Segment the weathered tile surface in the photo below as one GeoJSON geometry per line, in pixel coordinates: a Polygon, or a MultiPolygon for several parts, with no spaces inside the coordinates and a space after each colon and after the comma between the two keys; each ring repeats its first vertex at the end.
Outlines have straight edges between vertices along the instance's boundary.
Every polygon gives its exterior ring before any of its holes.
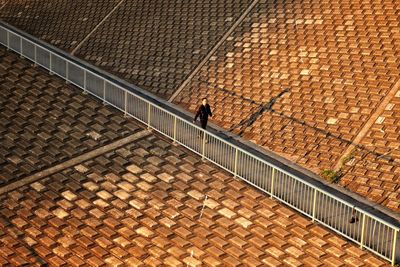
{"type": "MultiPolygon", "coordinates": [[[[398,80],[400,73],[400,34],[398,30],[400,21],[400,5],[392,1],[341,1],[279,2],[261,1],[193,79],[174,102],[194,112],[202,97],[207,97],[214,108],[214,122],[290,159],[318,173],[326,169],[333,169],[351,142],[398,80]]],[[[359,179],[359,174],[351,170],[342,185],[399,212],[398,192],[400,187],[399,175],[392,173],[392,179],[384,178],[388,172],[378,160],[373,160],[366,179],[359,179]],[[384,194],[381,199],[369,197],[372,190],[384,194]],[[376,175],[375,183],[370,185],[372,175],[376,175]]],[[[376,132],[375,128],[363,142],[371,145],[362,150],[362,155],[381,148],[383,154],[390,149],[382,149],[387,142],[393,149],[400,139],[396,126],[399,111],[396,107],[397,98],[392,101],[394,108],[389,108],[382,115],[385,119],[381,125],[385,133],[376,132]]],[[[394,149],[391,153],[395,158],[398,150],[394,149]]],[[[393,170],[398,168],[398,163],[393,162],[393,170]]]]}
{"type": "MultiPolygon", "coordinates": [[[[400,66],[399,3],[390,0],[356,1],[341,0],[334,3],[330,1],[290,2],[283,1],[273,2],[264,0],[259,2],[246,18],[227,39],[178,97],[174,101],[193,112],[201,97],[207,96],[214,108],[214,122],[288,158],[317,173],[325,169],[333,169],[359,131],[398,79],[400,66]]],[[[79,56],[160,96],[169,98],[250,4],[251,1],[239,1],[223,0],[206,3],[192,1],[176,2],[165,1],[157,2],[135,0],[123,2],[107,20],[99,27],[78,52],[79,56]]],[[[116,5],[118,1],[75,1],[53,0],[45,3],[38,1],[9,1],[0,12],[0,18],[63,49],[72,50],[116,5]]],[[[398,175],[389,181],[385,164],[397,169],[397,162],[380,163],[379,159],[370,159],[375,167],[361,168],[344,168],[345,174],[341,184],[362,195],[395,211],[399,211],[398,191],[399,187],[398,175]],[[355,179],[358,173],[365,173],[365,179],[355,179]]],[[[360,143],[370,145],[362,150],[360,156],[381,150],[396,159],[395,152],[384,149],[384,143],[400,141],[400,137],[396,129],[397,107],[388,108],[389,112],[381,115],[379,124],[392,129],[390,135],[370,134],[360,143]]],[[[377,152],[376,158],[383,153],[377,152]]]]}
{"type": "Polygon", "coordinates": [[[323,264],[327,263],[346,264],[357,262],[361,266],[368,266],[372,263],[387,266],[385,262],[364,251],[319,226],[314,225],[304,218],[278,203],[261,194],[243,182],[235,181],[230,175],[207,163],[212,172],[208,174],[198,168],[205,163],[182,148],[165,143],[159,136],[149,135],[147,139],[127,145],[117,151],[104,154],[77,166],[27,185],[0,197],[0,260],[1,264],[47,263],[51,266],[68,266],[86,263],[90,265],[135,266],[225,266],[229,265],[264,266],[323,264]],[[158,169],[148,172],[145,167],[153,164],[156,151],[164,147],[168,157],[177,151],[182,155],[174,165],[179,169],[173,174],[164,168],[168,161],[164,156],[158,163],[158,169]],[[182,188],[183,171],[178,167],[186,165],[188,156],[197,160],[192,165],[196,170],[192,181],[182,188]],[[222,192],[234,192],[230,194],[224,194],[219,198],[214,198],[217,183],[222,192]],[[148,153],[139,164],[135,158],[142,149],[148,153]],[[204,178],[208,181],[201,192],[197,190],[196,183],[203,183],[204,178]],[[120,158],[122,152],[127,163],[121,165],[120,158]],[[168,182],[164,181],[167,176],[174,177],[168,182]],[[257,196],[257,203],[253,203],[253,196],[257,196]]]}
{"type": "Polygon", "coordinates": [[[78,56],[106,69],[135,84],[160,96],[167,98],[171,96],[179,86],[207,54],[249,5],[251,0],[242,1],[222,0],[208,2],[191,0],[185,1],[150,1],[136,0],[134,1],[125,1],[95,33],[91,36],[78,52],[78,56]]]}
{"type": "MultiPolygon", "coordinates": [[[[386,263],[326,230],[314,225],[304,218],[219,169],[180,147],[171,144],[154,133],[144,139],[91,159],[83,163],[32,183],[23,186],[0,197],[0,264],[29,265],[71,266],[87,264],[96,266],[109,265],[115,266],[134,265],[154,266],[167,265],[216,266],[244,264],[251,266],[270,264],[296,265],[313,263],[359,264],[367,266],[371,264],[386,265],[386,263]]],[[[59,79],[31,66],[11,53],[2,50],[2,60],[0,65],[5,71],[0,74],[4,82],[0,84],[2,97],[2,144],[6,157],[4,161],[5,170],[13,166],[19,172],[26,171],[26,161],[32,151],[41,151],[45,160],[37,156],[37,161],[47,163],[43,167],[53,166],[61,158],[50,153],[71,157],[105,144],[132,132],[126,129],[141,129],[136,123],[125,120],[122,114],[81,93],[71,86],[66,86],[59,79]],[[98,140],[91,146],[85,146],[91,138],[82,136],[93,128],[108,138],[98,140]],[[71,142],[83,147],[78,152],[68,147],[71,142]],[[65,134],[66,140],[57,140],[61,131],[65,134]],[[40,141],[46,145],[45,150],[36,144],[40,141]],[[26,157],[19,156],[17,152],[28,152],[26,157]],[[48,162],[48,152],[56,162],[48,162]],[[21,149],[25,143],[33,147],[21,149]],[[33,138],[26,141],[26,133],[33,138]],[[13,145],[14,150],[8,149],[7,145],[13,145]],[[100,132],[99,125],[105,127],[100,132]]]]}
{"type": "MultiPolygon", "coordinates": [[[[200,97],[208,96],[214,108],[215,122],[316,172],[333,168],[347,147],[398,79],[400,66],[399,4],[386,0],[350,2],[343,0],[338,2],[324,1],[313,1],[305,3],[261,1],[210,60],[175,102],[193,111],[200,97]]],[[[169,97],[251,2],[232,3],[228,1],[205,4],[164,2],[156,6],[150,2],[126,1],[79,51],[80,56],[163,97],[169,97]]],[[[99,115],[101,104],[90,104],[85,96],[82,100],[59,81],[54,82],[2,53],[1,73],[1,152],[2,182],[11,180],[112,140],[127,132],[118,128],[103,130],[100,125],[109,123],[109,112],[99,115]],[[91,130],[103,132],[108,141],[85,136],[91,130]],[[48,121],[61,116],[66,119],[54,129],[48,121]],[[65,107],[54,111],[53,106],[61,106],[53,97],[59,97],[65,107]],[[79,116],[83,104],[86,113],[83,117],[79,116]],[[72,133],[68,127],[77,127],[78,133],[72,133]]],[[[398,93],[392,100],[361,142],[364,147],[353,152],[355,157],[344,166],[341,184],[362,195],[395,211],[400,211],[399,197],[398,148],[400,137],[398,129],[398,93]]],[[[0,13],[4,20],[66,50],[70,50],[115,6],[116,1],[71,2],[62,1],[38,2],[9,1],[0,13]]],[[[190,190],[183,179],[197,170],[186,163],[181,165],[175,154],[169,158],[179,169],[164,164],[157,154],[145,163],[141,158],[146,151],[146,147],[136,156],[137,171],[147,170],[167,184],[160,187],[164,190],[171,190],[167,183],[172,182],[180,190],[190,190]],[[172,173],[158,177],[159,170],[172,173]],[[173,176],[183,172],[187,175],[173,176]]],[[[209,206],[219,210],[207,214],[213,218],[222,217],[217,221],[230,231],[233,224],[240,224],[243,229],[233,232],[243,238],[253,226],[245,215],[250,213],[236,209],[232,202],[222,200],[233,197],[232,190],[221,196],[209,206]]],[[[94,196],[88,195],[88,199],[100,198],[98,204],[105,208],[108,200],[116,197],[123,202],[130,199],[124,191],[110,192],[103,190],[94,196]]],[[[191,190],[189,203],[180,205],[185,215],[192,221],[200,204],[199,195],[191,190]]],[[[120,174],[125,170],[104,157],[96,158],[97,171],[103,173],[110,169],[120,174]]],[[[156,180],[148,176],[140,177],[128,175],[130,182],[141,179],[135,186],[148,194],[156,180]]],[[[223,256],[220,242],[209,247],[206,251],[212,253],[205,262],[219,264],[215,257],[223,256]]],[[[301,256],[295,249],[283,248],[290,256],[282,262],[295,265],[301,256]]],[[[280,238],[287,237],[285,220],[276,220],[279,225],[272,233],[280,238]]],[[[153,236],[152,223],[146,219],[140,232],[147,236],[153,236]]],[[[309,248],[324,264],[331,258],[323,258],[327,252],[309,248]]],[[[178,226],[180,238],[191,236],[184,227],[189,224],[185,219],[183,228],[178,226]]],[[[237,253],[225,257],[222,262],[233,264],[239,257],[237,253]]],[[[208,192],[207,185],[193,183],[193,190],[208,192]]],[[[159,231],[169,236],[167,224],[173,229],[176,222],[164,221],[166,226],[159,231]]],[[[157,264],[157,251],[146,259],[146,264],[157,264]]],[[[128,192],[134,191],[132,184],[123,183],[118,187],[128,192]]],[[[244,258],[247,264],[257,264],[257,258],[244,258]]],[[[118,261],[113,254],[106,261],[117,265],[118,261]]],[[[72,257],[68,264],[77,263],[82,255],[72,257]]],[[[64,218],[69,214],[57,209],[57,216],[64,218]]],[[[347,258],[344,263],[356,265],[355,258],[347,258]]],[[[281,247],[269,250],[280,257],[281,247]]],[[[190,260],[186,254],[180,261],[186,265],[190,260]]],[[[256,249],[248,249],[249,255],[259,255],[256,249]]],[[[308,261],[318,266],[319,259],[312,258],[308,261]]],[[[168,200],[168,194],[160,194],[160,200],[168,200]]],[[[87,187],[97,191],[95,184],[88,183],[87,187]]],[[[130,200],[132,204],[140,208],[143,204],[130,200]]],[[[327,253],[341,255],[334,248],[327,253]]],[[[78,209],[73,216],[84,216],[78,209]]],[[[211,194],[215,195],[221,188],[214,188],[211,194]]],[[[36,184],[37,191],[43,190],[41,184],[36,184]]],[[[60,185],[54,184],[54,190],[61,190],[60,185]]],[[[44,256],[47,252],[42,247],[39,251],[44,256]]],[[[225,237],[221,226],[217,232],[225,237]]],[[[39,209],[40,216],[49,217],[39,209]]],[[[173,263],[176,255],[168,258],[173,263]]],[[[178,200],[186,199],[181,193],[178,200]]],[[[112,234],[107,227],[105,233],[112,234]]]]}
{"type": "Polygon", "coordinates": [[[0,182],[0,186],[10,182],[84,153],[128,135],[139,129],[136,124],[122,116],[89,95],[85,95],[78,89],[66,84],[55,76],[51,76],[39,68],[32,67],[28,61],[19,59],[17,55],[0,48],[0,182]]]}
{"type": "Polygon", "coordinates": [[[23,0],[7,1],[7,3],[0,11],[0,16],[2,20],[43,40],[59,47],[65,50],[70,51],[79,44],[107,14],[116,6],[119,1],[115,0],[79,0],[75,1],[55,0],[42,1],[38,0],[25,1],[23,0]]]}
{"type": "Polygon", "coordinates": [[[356,148],[349,154],[347,163],[344,166],[344,175],[341,180],[341,184],[347,186],[352,190],[364,196],[372,201],[379,203],[397,212],[400,212],[400,149],[400,127],[400,89],[396,95],[385,108],[385,109],[372,126],[360,144],[367,149],[356,148]]]}
{"type": "MultiPolygon", "coordinates": [[[[138,0],[124,1],[91,36],[78,51],[77,55],[138,85],[160,96],[168,98],[194,69],[235,22],[250,4],[250,0],[239,1],[223,0],[204,2],[194,0],[173,2],[164,0],[159,2],[138,0]]],[[[53,0],[45,4],[39,1],[31,1],[27,3],[20,1],[11,1],[0,12],[0,17],[5,21],[21,29],[63,49],[70,51],[75,48],[120,1],[106,1],[98,0],[69,2],[65,0],[53,0]]]]}

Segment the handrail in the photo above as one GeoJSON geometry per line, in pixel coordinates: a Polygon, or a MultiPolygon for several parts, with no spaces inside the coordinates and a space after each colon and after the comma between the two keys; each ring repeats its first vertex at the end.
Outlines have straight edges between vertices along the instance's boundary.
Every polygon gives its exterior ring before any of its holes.
{"type": "Polygon", "coordinates": [[[146,92],[86,63],[7,24],[0,21],[0,43],[69,82],[129,115],[142,122],[149,127],[198,154],[240,178],[307,216],[360,245],[361,248],[365,248],[389,261],[394,265],[400,255],[398,243],[400,227],[361,208],[348,201],[344,200],[276,165],[211,132],[206,131],[191,122],[175,109],[156,99],[146,92]],[[362,222],[350,225],[347,221],[351,216],[355,216],[362,222]],[[385,237],[390,240],[380,240],[380,236],[385,237]],[[202,135],[201,139],[193,138],[198,135],[202,135]]]}

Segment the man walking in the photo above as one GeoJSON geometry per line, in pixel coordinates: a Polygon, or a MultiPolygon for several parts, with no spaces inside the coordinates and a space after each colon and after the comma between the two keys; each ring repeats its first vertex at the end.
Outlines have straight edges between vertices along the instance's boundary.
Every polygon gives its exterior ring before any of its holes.
{"type": "Polygon", "coordinates": [[[196,114],[193,121],[195,123],[198,116],[200,119],[201,127],[204,129],[206,129],[207,124],[208,120],[208,116],[212,117],[212,114],[210,106],[207,102],[207,99],[205,98],[202,99],[202,103],[198,108],[196,114]]]}

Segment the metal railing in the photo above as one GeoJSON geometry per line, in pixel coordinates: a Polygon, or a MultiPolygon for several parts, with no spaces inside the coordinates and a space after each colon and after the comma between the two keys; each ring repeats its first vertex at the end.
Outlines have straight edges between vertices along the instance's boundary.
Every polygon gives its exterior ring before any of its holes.
{"type": "Polygon", "coordinates": [[[69,82],[145,124],[150,128],[162,134],[199,155],[263,191],[303,214],[345,237],[394,264],[398,260],[399,254],[397,246],[399,227],[383,220],[368,212],[351,204],[286,171],[207,131],[142,97],[129,89],[114,82],[107,75],[96,72],[96,68],[87,63],[81,64],[77,59],[30,36],[4,23],[0,23],[0,43],[19,54],[69,82]],[[354,223],[348,223],[352,216],[356,218],[354,223]]]}

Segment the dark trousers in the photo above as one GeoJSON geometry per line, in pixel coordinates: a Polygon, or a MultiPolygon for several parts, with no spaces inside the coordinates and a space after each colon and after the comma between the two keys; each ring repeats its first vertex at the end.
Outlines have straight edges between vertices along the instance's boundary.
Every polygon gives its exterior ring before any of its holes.
{"type": "Polygon", "coordinates": [[[207,120],[200,120],[201,126],[203,129],[206,129],[207,124],[207,120]]]}
{"type": "MultiPolygon", "coordinates": [[[[200,124],[203,130],[204,129],[205,131],[207,124],[207,120],[200,120],[200,124]]],[[[202,132],[198,134],[199,139],[200,138],[204,138],[204,132],[202,132]]]]}

